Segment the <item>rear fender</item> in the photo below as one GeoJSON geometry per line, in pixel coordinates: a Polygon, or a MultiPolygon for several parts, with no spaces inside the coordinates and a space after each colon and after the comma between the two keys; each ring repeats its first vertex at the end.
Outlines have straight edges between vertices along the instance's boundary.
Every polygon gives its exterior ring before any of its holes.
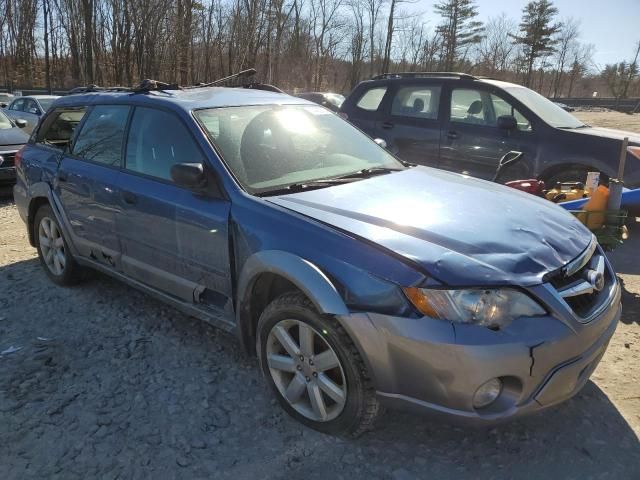
{"type": "Polygon", "coordinates": [[[34,228],[34,221],[38,206],[44,201],[48,203],[55,215],[56,219],[62,230],[63,235],[68,247],[71,251],[72,255],[78,256],[78,252],[75,246],[69,225],[59,200],[55,195],[49,184],[45,182],[38,182],[31,185],[28,190],[28,198],[30,198],[28,210],[28,216],[27,220],[29,240],[30,244],[35,247],[34,228]]]}

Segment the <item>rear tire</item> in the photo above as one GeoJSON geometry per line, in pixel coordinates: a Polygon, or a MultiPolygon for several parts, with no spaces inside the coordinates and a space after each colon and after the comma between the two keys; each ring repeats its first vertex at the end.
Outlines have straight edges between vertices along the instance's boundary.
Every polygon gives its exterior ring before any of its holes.
{"type": "Polygon", "coordinates": [[[284,410],[291,416],[306,426],[327,434],[357,436],[371,429],[381,409],[376,397],[376,393],[361,356],[350,338],[337,320],[332,317],[320,315],[309,300],[302,293],[293,292],[284,294],[269,304],[260,317],[257,330],[257,348],[262,372],[284,410]]]}
{"type": "Polygon", "coordinates": [[[53,211],[49,205],[43,205],[38,210],[35,216],[33,227],[34,231],[33,233],[39,258],[47,276],[56,284],[62,286],[70,286],[76,284],[81,280],[82,276],[81,268],[73,257],[64,238],[62,230],[53,211]]]}

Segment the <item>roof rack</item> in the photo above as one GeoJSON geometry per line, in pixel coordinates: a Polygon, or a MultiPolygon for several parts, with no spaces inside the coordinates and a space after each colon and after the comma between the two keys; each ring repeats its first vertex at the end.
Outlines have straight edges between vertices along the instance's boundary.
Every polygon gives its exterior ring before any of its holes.
{"type": "Polygon", "coordinates": [[[76,87],[72,89],[67,92],[68,95],[75,94],[89,93],[96,92],[112,92],[127,91],[131,91],[131,88],[127,87],[118,86],[114,87],[102,87],[95,85],[91,85],[87,86],[82,86],[76,87]]]}
{"type": "Polygon", "coordinates": [[[390,79],[397,78],[427,78],[431,77],[442,78],[455,78],[471,80],[475,80],[478,78],[467,73],[447,72],[400,72],[398,73],[386,73],[374,76],[372,80],[390,79]]]}
{"type": "Polygon", "coordinates": [[[152,91],[183,90],[209,87],[217,85],[228,87],[234,87],[263,90],[281,93],[285,93],[280,89],[272,85],[255,82],[238,82],[237,80],[253,76],[257,73],[254,68],[250,68],[208,83],[202,83],[195,85],[183,87],[177,84],[171,84],[149,79],[145,79],[137,87],[101,87],[96,85],[82,86],[71,89],[68,93],[69,95],[99,92],[120,92],[143,93],[152,91]]]}
{"type": "Polygon", "coordinates": [[[176,84],[171,84],[149,79],[145,79],[137,87],[125,87],[121,86],[111,87],[102,87],[95,85],[82,86],[76,87],[68,91],[68,95],[101,92],[124,92],[141,93],[158,90],[178,90],[182,88],[176,84]]]}

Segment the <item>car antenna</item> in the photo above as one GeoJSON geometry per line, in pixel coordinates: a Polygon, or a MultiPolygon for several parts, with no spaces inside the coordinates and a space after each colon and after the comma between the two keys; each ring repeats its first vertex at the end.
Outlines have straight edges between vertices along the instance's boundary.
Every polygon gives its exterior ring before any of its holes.
{"type": "Polygon", "coordinates": [[[221,78],[208,83],[201,84],[195,85],[191,87],[186,88],[203,88],[213,86],[218,84],[225,83],[231,80],[246,77],[254,76],[257,72],[255,68],[250,68],[233,74],[226,77],[221,78]]]}

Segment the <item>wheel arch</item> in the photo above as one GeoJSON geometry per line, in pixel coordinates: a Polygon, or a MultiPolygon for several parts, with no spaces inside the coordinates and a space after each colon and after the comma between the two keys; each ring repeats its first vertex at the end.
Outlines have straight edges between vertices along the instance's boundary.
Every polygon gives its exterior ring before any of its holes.
{"type": "Polygon", "coordinates": [[[288,291],[298,290],[310,300],[319,313],[334,315],[345,315],[349,313],[348,309],[333,283],[316,265],[296,255],[282,251],[273,250],[255,253],[247,259],[239,276],[237,292],[236,318],[239,338],[243,348],[248,354],[255,355],[255,340],[257,321],[264,308],[276,297],[288,291]]]}
{"type": "MultiPolygon", "coordinates": [[[[31,246],[35,247],[36,245],[34,231],[34,220],[38,209],[44,205],[48,205],[53,208],[50,196],[50,189],[48,185],[41,183],[35,183],[30,189],[30,199],[27,212],[27,222],[28,238],[31,246]]],[[[54,214],[56,213],[54,208],[54,214]]]]}
{"type": "Polygon", "coordinates": [[[594,158],[571,158],[564,161],[547,166],[538,176],[542,180],[547,181],[555,175],[565,171],[578,169],[591,171],[596,170],[601,172],[604,174],[609,176],[613,173],[611,167],[605,163],[594,158]]]}

